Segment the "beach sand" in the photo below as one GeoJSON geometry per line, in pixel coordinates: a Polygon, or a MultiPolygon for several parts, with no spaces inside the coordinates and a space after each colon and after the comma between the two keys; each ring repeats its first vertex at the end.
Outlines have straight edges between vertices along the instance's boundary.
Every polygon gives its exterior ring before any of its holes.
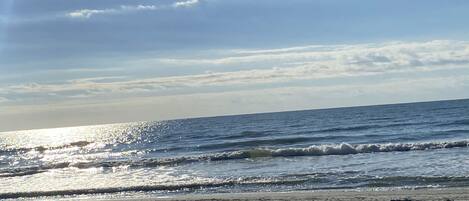
{"type": "Polygon", "coordinates": [[[367,190],[357,191],[330,190],[328,191],[306,191],[284,192],[272,192],[250,193],[227,193],[215,194],[193,195],[187,195],[171,197],[144,199],[145,200],[160,200],[165,201],[188,200],[234,200],[239,201],[244,200],[248,201],[267,200],[316,200],[321,201],[325,200],[330,201],[402,201],[418,200],[420,201],[445,200],[443,201],[452,200],[469,200],[469,188],[442,188],[440,189],[428,189],[406,190],[378,191],[367,190]]]}

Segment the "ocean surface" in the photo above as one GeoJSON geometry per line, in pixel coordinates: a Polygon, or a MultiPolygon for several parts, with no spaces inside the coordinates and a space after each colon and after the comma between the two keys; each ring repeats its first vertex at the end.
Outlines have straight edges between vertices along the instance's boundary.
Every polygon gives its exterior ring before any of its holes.
{"type": "Polygon", "coordinates": [[[171,196],[185,194],[336,189],[346,189],[357,190],[364,189],[391,190],[395,188],[469,187],[469,100],[447,101],[300,111],[146,122],[8,132],[0,133],[0,198],[57,199],[171,196]]]}

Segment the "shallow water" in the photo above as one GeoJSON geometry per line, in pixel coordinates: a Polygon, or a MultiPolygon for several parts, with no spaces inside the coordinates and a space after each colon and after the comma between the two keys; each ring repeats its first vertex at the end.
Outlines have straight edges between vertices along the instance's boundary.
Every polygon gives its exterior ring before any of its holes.
{"type": "Polygon", "coordinates": [[[157,196],[192,193],[307,190],[316,189],[404,188],[439,187],[458,187],[469,186],[469,135],[469,100],[449,101],[317,110],[231,116],[177,120],[21,131],[0,133],[0,198],[9,198],[51,196],[68,197],[157,196]]]}

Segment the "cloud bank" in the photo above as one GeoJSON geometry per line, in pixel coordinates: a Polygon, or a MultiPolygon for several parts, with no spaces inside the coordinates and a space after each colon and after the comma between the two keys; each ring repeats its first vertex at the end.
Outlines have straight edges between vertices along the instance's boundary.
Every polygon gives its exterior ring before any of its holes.
{"type": "Polygon", "coordinates": [[[189,89],[196,92],[198,87],[231,87],[254,86],[260,84],[274,84],[301,81],[358,76],[364,76],[391,73],[419,72],[459,68],[469,68],[469,42],[463,41],[431,41],[427,42],[400,42],[369,44],[322,46],[311,46],[264,50],[237,50],[231,55],[219,58],[174,59],[164,58],[157,58],[155,61],[173,65],[214,65],[218,66],[233,65],[268,65],[273,63],[277,67],[263,68],[257,68],[253,67],[248,70],[213,72],[189,75],[146,78],[108,77],[86,78],[70,80],[60,83],[27,83],[4,87],[0,88],[0,96],[12,99],[8,96],[34,97],[39,94],[67,98],[86,97],[100,95],[138,93],[146,93],[163,92],[175,89],[189,89]]]}

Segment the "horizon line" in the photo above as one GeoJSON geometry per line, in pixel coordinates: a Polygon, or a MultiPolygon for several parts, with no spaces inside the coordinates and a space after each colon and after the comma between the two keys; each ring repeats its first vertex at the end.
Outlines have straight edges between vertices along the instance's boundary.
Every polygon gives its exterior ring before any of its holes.
{"type": "Polygon", "coordinates": [[[239,114],[232,114],[209,116],[198,116],[182,118],[173,118],[158,120],[129,121],[127,122],[114,122],[94,124],[80,125],[76,125],[53,127],[48,127],[36,128],[13,130],[0,130],[0,134],[12,132],[19,132],[37,130],[57,129],[64,128],[84,127],[95,126],[99,126],[119,124],[139,123],[148,122],[161,122],[168,121],[187,120],[196,119],[211,118],[230,117],[252,115],[273,114],[278,113],[295,112],[314,111],[327,110],[342,109],[353,108],[370,107],[374,107],[396,105],[412,104],[425,103],[444,102],[451,101],[465,101],[469,100],[469,96],[468,98],[446,99],[420,101],[389,103],[377,104],[363,105],[341,106],[335,107],[313,108],[309,109],[287,110],[264,112],[243,113],[239,114]]]}

